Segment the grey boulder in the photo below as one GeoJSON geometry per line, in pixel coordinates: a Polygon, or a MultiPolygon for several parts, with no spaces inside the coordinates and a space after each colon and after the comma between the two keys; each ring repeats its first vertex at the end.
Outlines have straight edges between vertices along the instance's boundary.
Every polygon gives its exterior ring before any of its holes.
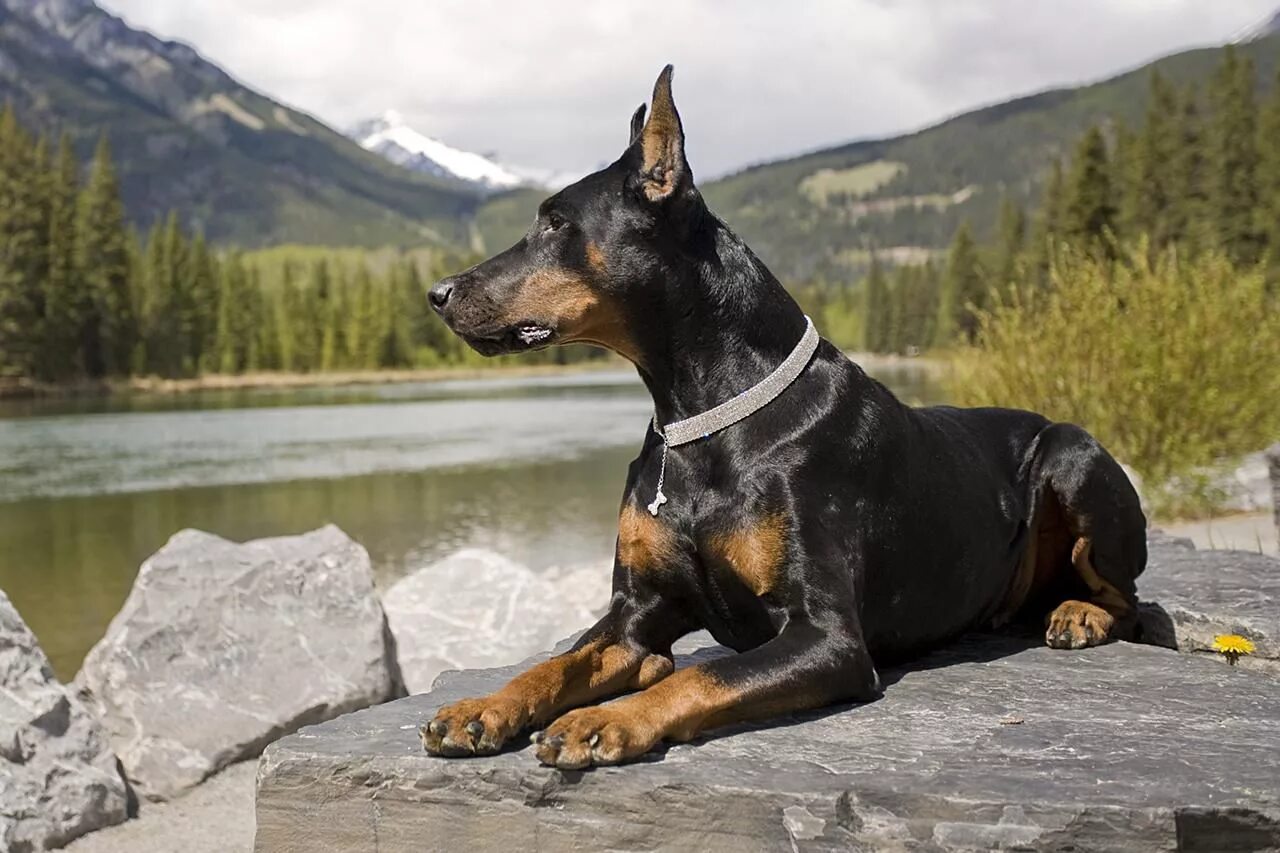
{"type": "Polygon", "coordinates": [[[147,799],[164,800],[189,788],[236,760],[256,756],[269,742],[302,726],[381,702],[399,693],[399,677],[385,616],[375,592],[368,553],[333,525],[307,534],[237,544],[201,531],[183,530],[143,564],[130,595],[102,639],[89,653],[75,681],[83,697],[96,708],[133,786],[147,799]]]}
{"type": "Polygon", "coordinates": [[[497,553],[480,549],[465,549],[406,576],[388,588],[382,600],[397,647],[398,662],[409,693],[425,692],[441,671],[511,664],[551,646],[555,641],[590,624],[608,604],[612,571],[605,564],[536,572],[497,553]]]}
{"type": "Polygon", "coordinates": [[[0,591],[0,850],[16,853],[57,848],[88,832],[123,822],[128,816],[128,790],[102,727],[68,689],[55,679],[49,662],[32,633],[4,593],[0,591]]]}

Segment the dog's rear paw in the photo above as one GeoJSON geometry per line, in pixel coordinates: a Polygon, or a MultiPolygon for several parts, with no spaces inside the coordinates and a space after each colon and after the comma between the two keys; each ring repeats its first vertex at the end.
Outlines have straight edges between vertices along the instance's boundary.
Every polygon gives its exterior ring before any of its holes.
{"type": "Polygon", "coordinates": [[[425,750],[432,755],[452,757],[495,754],[506,741],[523,727],[525,721],[517,703],[492,697],[477,699],[466,699],[441,708],[432,720],[420,727],[419,732],[425,750]]]}
{"type": "Polygon", "coordinates": [[[1047,618],[1046,642],[1049,647],[1063,649],[1078,649],[1102,644],[1108,641],[1115,623],[1114,617],[1098,605],[1076,600],[1068,600],[1057,607],[1047,618]]]}

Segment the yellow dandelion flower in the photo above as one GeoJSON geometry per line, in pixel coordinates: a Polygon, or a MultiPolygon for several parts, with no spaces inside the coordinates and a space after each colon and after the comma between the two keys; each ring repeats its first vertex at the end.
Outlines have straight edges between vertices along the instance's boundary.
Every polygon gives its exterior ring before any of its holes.
{"type": "Polygon", "coordinates": [[[1252,654],[1255,650],[1254,644],[1246,638],[1238,635],[1227,634],[1215,636],[1212,646],[1212,650],[1220,653],[1225,656],[1231,665],[1235,665],[1240,656],[1252,654]]]}

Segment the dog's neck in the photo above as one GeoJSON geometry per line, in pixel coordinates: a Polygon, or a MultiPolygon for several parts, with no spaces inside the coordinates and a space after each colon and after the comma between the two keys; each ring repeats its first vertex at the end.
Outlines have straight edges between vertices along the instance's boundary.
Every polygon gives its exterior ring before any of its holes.
{"type": "Polygon", "coordinates": [[[778,281],[728,227],[710,214],[704,217],[693,245],[693,263],[679,265],[683,271],[665,280],[659,315],[642,345],[645,358],[640,373],[653,398],[659,426],[702,413],[755,385],[782,363],[800,341],[806,327],[803,312],[778,281]]]}

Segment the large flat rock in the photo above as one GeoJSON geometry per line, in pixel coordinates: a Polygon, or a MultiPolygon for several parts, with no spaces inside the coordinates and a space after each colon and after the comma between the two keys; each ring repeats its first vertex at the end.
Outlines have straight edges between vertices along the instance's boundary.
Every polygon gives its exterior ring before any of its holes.
{"type": "MultiPolygon", "coordinates": [[[[642,763],[581,773],[540,768],[527,745],[488,759],[438,759],[422,753],[415,729],[443,703],[494,690],[521,667],[444,674],[432,692],[355,713],[283,738],[267,750],[259,766],[257,850],[266,851],[465,850],[980,850],[1010,848],[1025,850],[1250,850],[1280,847],[1280,680],[1210,658],[1151,646],[1118,644],[1076,652],[1050,650],[1032,641],[979,635],[903,670],[887,673],[884,699],[729,732],[665,750],[642,763]]],[[[678,645],[681,665],[718,652],[703,635],[678,645]]]]}

